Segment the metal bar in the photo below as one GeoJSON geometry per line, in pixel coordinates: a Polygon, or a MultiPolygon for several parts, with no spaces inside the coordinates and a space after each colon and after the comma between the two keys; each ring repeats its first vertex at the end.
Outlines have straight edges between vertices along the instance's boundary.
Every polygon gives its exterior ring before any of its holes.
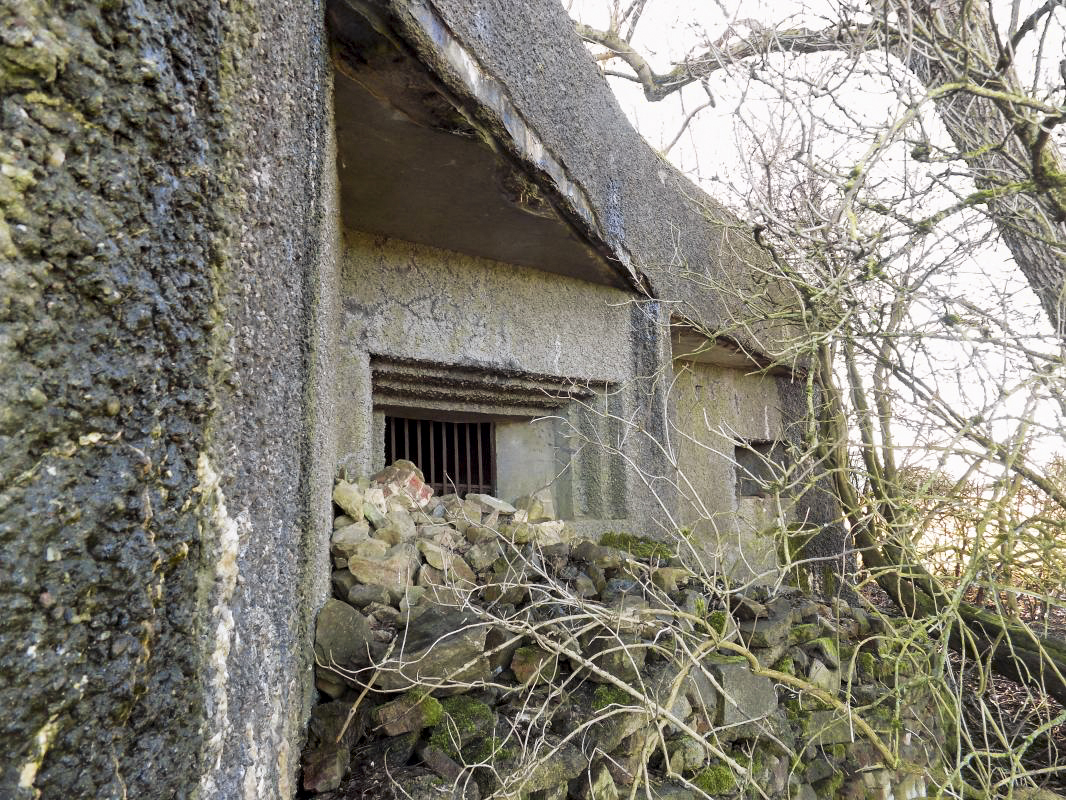
{"type": "Polygon", "coordinates": [[[422,457],[422,444],[423,420],[415,420],[416,455],[414,462],[420,469],[423,468],[422,457]]]}
{"type": "Polygon", "coordinates": [[[471,465],[471,442],[470,435],[471,423],[464,424],[466,451],[465,449],[466,461],[466,480],[468,488],[467,492],[471,491],[473,484],[473,479],[471,465]]]}
{"type": "Polygon", "coordinates": [[[459,441],[458,436],[458,423],[450,423],[452,428],[453,436],[453,463],[454,473],[451,479],[455,485],[455,493],[462,494],[459,485],[459,476],[458,472],[459,464],[458,445],[459,441]]]}
{"type": "Polygon", "coordinates": [[[481,433],[482,423],[476,424],[476,456],[478,492],[485,492],[483,476],[483,451],[482,447],[483,443],[481,433]]]}
{"type": "Polygon", "coordinates": [[[409,458],[410,451],[409,442],[409,437],[410,419],[404,419],[403,434],[403,451],[402,458],[406,459],[409,458]]]}
{"type": "Polygon", "coordinates": [[[436,485],[435,439],[435,436],[438,423],[431,421],[429,424],[429,462],[428,469],[423,467],[425,473],[428,477],[430,486],[436,491],[438,491],[436,485]]]}
{"type": "Polygon", "coordinates": [[[495,433],[495,423],[491,422],[487,423],[489,427],[489,443],[490,486],[488,494],[496,495],[496,456],[495,433]]]}
{"type": "Polygon", "coordinates": [[[387,423],[390,433],[390,446],[389,451],[386,455],[386,461],[395,460],[396,446],[396,418],[387,418],[387,423]]]}

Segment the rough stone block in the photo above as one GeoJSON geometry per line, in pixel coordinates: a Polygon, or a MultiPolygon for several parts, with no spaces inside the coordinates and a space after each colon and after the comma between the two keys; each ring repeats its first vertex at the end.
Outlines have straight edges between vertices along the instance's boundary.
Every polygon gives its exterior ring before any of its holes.
{"type": "Polygon", "coordinates": [[[349,768],[352,742],[356,731],[355,725],[344,727],[352,707],[351,703],[335,701],[316,706],[312,712],[309,724],[309,747],[303,752],[303,787],[310,792],[319,793],[336,789],[340,784],[349,768]]]}
{"type": "Polygon", "coordinates": [[[481,796],[477,785],[470,781],[449,781],[425,768],[409,768],[399,772],[393,776],[396,783],[404,789],[400,796],[407,800],[480,800],[481,796]]]}
{"type": "Polygon", "coordinates": [[[517,637],[504,627],[493,627],[486,634],[486,653],[493,670],[503,669],[509,665],[515,652],[522,644],[522,639],[517,637]],[[492,652],[498,648],[500,648],[498,652],[492,652]]]}
{"type": "MultiPolygon", "coordinates": [[[[396,545],[377,555],[364,555],[360,553],[349,556],[348,568],[361,583],[382,586],[388,589],[394,600],[402,596],[416,574],[420,564],[418,553],[412,545],[404,543],[396,545]]],[[[366,540],[378,544],[385,545],[375,540],[366,540]]]]}
{"type": "Polygon", "coordinates": [[[368,522],[376,529],[384,527],[387,523],[387,518],[383,507],[384,503],[382,499],[381,507],[368,500],[363,505],[363,515],[368,522]]]}
{"type": "Polygon", "coordinates": [[[551,520],[555,518],[554,502],[549,491],[542,490],[531,495],[525,495],[515,500],[514,507],[519,511],[525,511],[525,521],[532,523],[542,522],[551,520]]]}
{"type": "MultiPolygon", "coordinates": [[[[390,604],[392,600],[389,590],[382,586],[370,584],[363,584],[355,583],[347,592],[347,602],[357,608],[363,608],[372,603],[390,604]]],[[[355,581],[349,570],[348,575],[355,581]]]]}
{"type": "Polygon", "coordinates": [[[736,626],[742,639],[749,647],[772,648],[787,642],[793,623],[791,614],[779,614],[774,616],[752,620],[742,621],[736,626]]]}
{"type": "Polygon", "coordinates": [[[475,570],[479,572],[486,570],[500,557],[502,551],[499,542],[494,539],[481,542],[470,547],[464,555],[469,565],[475,570]]]}
{"type": "Polygon", "coordinates": [[[824,661],[826,665],[832,669],[838,669],[840,665],[839,651],[836,643],[831,637],[821,637],[808,643],[805,648],[809,653],[824,661]]]}
{"type": "Polygon", "coordinates": [[[764,718],[777,709],[777,695],[773,681],[768,678],[754,675],[745,659],[738,657],[711,656],[703,661],[721,688],[716,724],[727,726],[764,718]]]}
{"type": "Polygon", "coordinates": [[[395,509],[388,512],[385,518],[384,523],[370,534],[374,538],[384,542],[390,546],[402,543],[412,542],[415,538],[415,525],[408,512],[402,509],[395,509]]]}
{"type": "MultiPolygon", "coordinates": [[[[462,682],[484,680],[489,674],[488,660],[484,657],[486,626],[479,624],[474,616],[446,606],[428,605],[420,615],[410,621],[402,653],[393,655],[378,677],[376,685],[387,690],[406,688],[421,683],[428,685],[449,680],[462,682]]],[[[442,693],[450,693],[447,688],[442,693]]]]}
{"type": "Polygon", "coordinates": [[[434,726],[441,720],[443,713],[440,701],[421,690],[413,690],[394,700],[377,707],[374,712],[375,723],[389,736],[396,736],[434,726]]]}
{"type": "Polygon", "coordinates": [[[807,718],[808,724],[809,742],[818,745],[829,745],[852,742],[853,738],[853,732],[848,720],[841,716],[839,712],[831,710],[809,712],[807,718]]]}
{"type": "Polygon", "coordinates": [[[418,752],[424,764],[443,779],[450,782],[456,782],[462,774],[463,770],[462,766],[458,763],[442,749],[427,741],[419,746],[418,752]]]}
{"type": "Polygon", "coordinates": [[[340,479],[335,485],[332,496],[333,500],[354,523],[363,520],[363,508],[364,498],[363,491],[356,485],[340,479]]]}
{"type": "Polygon", "coordinates": [[[617,787],[606,765],[601,764],[583,775],[570,781],[569,788],[569,796],[578,800],[618,800],[619,796],[617,787]]]}
{"type": "Polygon", "coordinates": [[[701,742],[690,736],[683,736],[668,743],[669,764],[671,771],[681,774],[691,771],[695,771],[702,767],[707,755],[706,750],[701,742]]]}
{"type": "Polygon", "coordinates": [[[818,659],[814,659],[811,664],[808,679],[810,683],[832,694],[836,695],[840,690],[841,682],[841,678],[839,670],[829,668],[818,659]]]}
{"type": "Polygon", "coordinates": [[[685,582],[691,574],[690,571],[684,568],[670,567],[660,567],[653,570],[651,577],[653,584],[669,594],[673,594],[679,590],[679,584],[685,582]]]}
{"type": "Polygon", "coordinates": [[[334,531],[331,540],[331,551],[333,555],[347,558],[357,549],[357,545],[369,538],[369,525],[364,520],[334,531]]]}
{"type": "Polygon", "coordinates": [[[370,639],[370,628],[366,618],[347,603],[331,598],[323,606],[318,615],[315,634],[315,653],[319,661],[324,664],[335,663],[343,667],[361,667],[369,663],[369,655],[366,642],[370,639]]]}
{"type": "Polygon", "coordinates": [[[331,577],[331,582],[333,590],[336,596],[341,599],[347,598],[349,591],[354,587],[358,585],[357,580],[346,567],[342,569],[333,570],[331,577]]]}
{"type": "Polygon", "coordinates": [[[317,794],[337,789],[347,772],[350,764],[350,750],[336,746],[324,746],[305,750],[302,758],[303,770],[303,786],[305,790],[317,794]]]}
{"type": "Polygon", "coordinates": [[[486,494],[471,493],[466,496],[466,502],[469,504],[475,504],[480,512],[488,513],[497,512],[504,515],[514,514],[516,510],[514,506],[504,501],[486,494]]]}
{"type": "Polygon", "coordinates": [[[554,654],[535,646],[526,646],[517,649],[510,663],[510,668],[519,682],[524,685],[532,686],[553,680],[557,674],[558,664],[558,657],[554,654]]]}
{"type": "Polygon", "coordinates": [[[653,727],[649,727],[635,733],[628,737],[606,758],[604,762],[616,783],[625,786],[631,786],[640,773],[642,765],[653,750],[658,741],[658,731],[653,727]]]}
{"type": "Polygon", "coordinates": [[[424,508],[429,504],[433,493],[432,489],[424,483],[424,477],[420,470],[412,462],[400,459],[396,461],[371,478],[375,483],[380,484],[385,498],[392,496],[405,495],[412,500],[417,507],[424,508]]]}
{"type": "MultiPolygon", "coordinates": [[[[636,681],[644,666],[647,654],[647,650],[638,635],[630,633],[616,633],[603,631],[591,636],[583,649],[583,655],[598,668],[613,676],[628,682],[636,681]]],[[[600,674],[590,671],[588,676],[591,681],[597,683],[603,683],[608,680],[600,674]]]]}

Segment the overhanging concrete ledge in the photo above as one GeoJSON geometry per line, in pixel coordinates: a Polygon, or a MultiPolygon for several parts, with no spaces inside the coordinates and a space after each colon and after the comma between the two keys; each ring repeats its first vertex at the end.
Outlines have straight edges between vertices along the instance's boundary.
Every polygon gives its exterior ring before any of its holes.
{"type": "Polygon", "coordinates": [[[757,321],[761,314],[751,307],[753,298],[766,296],[757,276],[769,274],[769,261],[744,223],[724,209],[651,149],[630,124],[586,51],[561,4],[457,0],[334,0],[330,12],[337,21],[356,12],[416,56],[433,74],[468,119],[501,150],[507,152],[552,199],[552,204],[593,243],[606,249],[608,258],[629,274],[632,285],[647,296],[660,300],[671,315],[687,318],[708,331],[724,334],[746,349],[771,357],[783,348],[783,331],[757,321]]]}

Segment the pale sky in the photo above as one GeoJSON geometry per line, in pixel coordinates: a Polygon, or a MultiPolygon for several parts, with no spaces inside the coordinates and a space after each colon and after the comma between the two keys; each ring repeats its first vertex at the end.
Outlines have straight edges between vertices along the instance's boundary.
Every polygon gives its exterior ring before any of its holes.
{"type": "MultiPolygon", "coordinates": [[[[798,140],[802,131],[819,131],[810,137],[815,156],[845,171],[864,157],[870,144],[859,131],[899,119],[907,107],[906,85],[893,87],[873,70],[850,73],[844,81],[840,57],[809,56],[800,61],[773,59],[768,66],[795,83],[784,90],[751,80],[744,70],[718,71],[707,81],[716,106],[703,110],[667,155],[673,163],[711,194],[740,210],[753,179],[750,170],[754,149],[772,140],[765,132],[773,127],[798,140]],[[821,97],[813,98],[800,77],[810,78],[826,88],[821,97]],[[831,126],[855,130],[853,134],[831,132],[831,126]]],[[[762,24],[821,27],[836,18],[837,3],[782,0],[649,0],[632,43],[659,72],[669,71],[672,63],[702,50],[707,37],[718,38],[733,24],[752,19],[762,24]]],[[[1002,437],[1018,429],[1014,417],[1026,411],[1034,392],[1017,386],[1017,376],[994,349],[980,343],[978,331],[961,331],[971,344],[937,340],[938,333],[959,334],[960,328],[937,332],[935,324],[947,307],[916,306],[914,324],[924,330],[925,370],[941,394],[978,412],[999,414],[1003,420],[994,427],[1002,437]]],[[[1004,321],[1030,332],[1051,334],[1035,299],[1004,247],[989,244],[934,278],[935,293],[996,310],[1004,321]]],[[[662,150],[676,135],[687,112],[707,101],[707,93],[697,83],[659,103],[647,103],[638,84],[612,77],[609,82],[628,116],[653,147],[662,150]]],[[[873,173],[882,181],[887,195],[905,203],[907,181],[924,177],[903,143],[883,154],[873,173]]],[[[1035,454],[1045,457],[1065,450],[1062,421],[1055,404],[1041,401],[1036,418],[1048,426],[1030,432],[1035,454]]],[[[1058,63],[1065,51],[1061,10],[1044,39],[1045,71],[1059,83],[1058,63]]],[[[913,257],[915,269],[932,259],[952,257],[958,242],[980,233],[971,226],[959,226],[959,240],[932,244],[913,257]]],[[[574,0],[570,13],[593,26],[606,26],[609,0],[574,0]]],[[[1034,55],[1041,39],[1031,35],[1018,55],[1019,75],[1027,86],[1034,80],[1034,55]]],[[[932,112],[921,117],[931,142],[950,146],[942,126],[932,112]]],[[[916,429],[905,440],[921,448],[928,443],[921,408],[911,409],[916,429]]],[[[1010,21],[1011,2],[994,2],[1001,26],[1010,21]]],[[[1043,2],[1018,2],[1016,12],[1021,20],[1043,2]]],[[[949,179],[956,191],[969,192],[968,178],[961,176],[949,179]]],[[[1033,339],[1032,345],[1054,353],[1055,341],[1033,339]]],[[[950,203],[950,195],[944,192],[922,200],[950,203]]],[[[622,72],[628,69],[617,60],[610,65],[622,72]]],[[[1055,102],[1066,99],[1060,90],[1055,102]]]]}

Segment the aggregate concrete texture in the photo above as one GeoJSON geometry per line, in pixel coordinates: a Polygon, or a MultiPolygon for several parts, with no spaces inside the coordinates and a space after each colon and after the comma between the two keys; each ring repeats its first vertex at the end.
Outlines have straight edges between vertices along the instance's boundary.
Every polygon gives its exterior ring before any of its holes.
{"type": "Polygon", "coordinates": [[[576,225],[584,224],[591,239],[603,241],[615,259],[627,267],[652,296],[668,301],[672,315],[689,318],[758,352],[773,351],[778,344],[777,330],[759,326],[738,326],[737,321],[752,319],[745,302],[763,294],[752,286],[753,266],[766,263],[749,230],[650,148],[630,124],[575,32],[561,2],[512,3],[502,0],[335,0],[333,6],[353,6],[387,19],[397,37],[426,63],[485,131],[555,191],[558,207],[569,211],[576,225]]]}
{"type": "Polygon", "coordinates": [[[337,265],[328,48],[320,2],[53,3],[22,0],[0,5],[0,564],[0,587],[5,613],[0,628],[0,796],[7,798],[289,798],[311,697],[309,631],[314,609],[327,594],[326,549],[332,464],[328,367],[337,265]]]}
{"type": "Polygon", "coordinates": [[[631,333],[628,304],[634,298],[628,292],[568,277],[392,239],[350,232],[346,234],[342,293],[344,312],[342,339],[345,344],[370,353],[498,369],[566,376],[595,383],[619,382],[632,377],[631,333]]]}
{"type": "Polygon", "coordinates": [[[675,360],[675,378],[670,397],[674,424],[688,435],[675,437],[680,487],[681,523],[693,527],[696,541],[716,567],[737,580],[757,579],[766,582],[776,577],[776,543],[759,534],[778,520],[787,524],[793,518],[791,504],[779,508],[772,498],[741,497],[737,494],[734,449],[739,441],[780,441],[787,433],[781,410],[778,382],[773,376],[694,361],[675,360]]]}
{"type": "MultiPolygon", "coordinates": [[[[346,409],[338,418],[338,451],[342,462],[351,470],[373,470],[381,461],[382,424],[373,420],[374,400],[370,363],[373,356],[397,357],[503,373],[529,373],[565,377],[577,385],[602,392],[609,386],[616,395],[612,403],[656,431],[663,421],[651,418],[658,412],[636,384],[642,368],[660,363],[659,341],[649,339],[644,310],[631,292],[559,275],[380,236],[346,230],[341,300],[343,307],[336,392],[346,399],[346,409]]],[[[567,459],[557,462],[567,433],[610,438],[608,422],[589,415],[600,428],[580,424],[575,413],[561,408],[562,421],[524,432],[531,419],[501,428],[503,439],[498,443],[503,492],[509,500],[541,487],[559,472],[567,459]],[[524,463],[513,442],[544,445],[524,463]]],[[[560,508],[569,517],[611,518],[610,510],[633,509],[632,525],[648,523],[655,510],[636,480],[610,458],[598,458],[594,468],[583,474],[575,465],[562,476],[561,483],[582,479],[577,487],[555,486],[560,508]],[[606,495],[625,498],[612,506],[598,501],[606,495]]],[[[468,410],[461,391],[457,390],[451,411],[468,410]]],[[[487,408],[482,411],[503,418],[509,413],[507,408],[487,408]]],[[[641,452],[627,453],[640,461],[641,452]]]]}

